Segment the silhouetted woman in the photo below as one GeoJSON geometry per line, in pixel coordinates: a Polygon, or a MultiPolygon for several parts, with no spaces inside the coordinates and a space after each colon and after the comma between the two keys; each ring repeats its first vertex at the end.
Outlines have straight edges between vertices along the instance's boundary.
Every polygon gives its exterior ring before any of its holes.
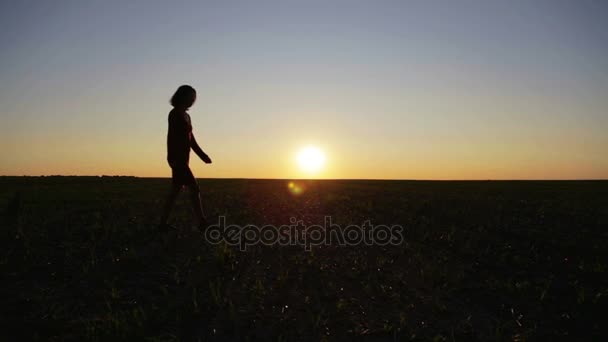
{"type": "Polygon", "coordinates": [[[167,152],[167,159],[172,171],[172,187],[167,197],[164,209],[162,214],[159,230],[165,231],[171,228],[167,221],[172,208],[177,197],[182,188],[188,188],[197,226],[204,229],[207,224],[202,208],[198,183],[189,167],[189,157],[191,148],[207,165],[212,162],[208,155],[203,151],[197,143],[192,131],[191,119],[187,111],[194,103],[196,99],[196,91],[190,85],[182,85],[177,90],[171,99],[171,104],[174,108],[170,111],[168,119],[167,152]]]}

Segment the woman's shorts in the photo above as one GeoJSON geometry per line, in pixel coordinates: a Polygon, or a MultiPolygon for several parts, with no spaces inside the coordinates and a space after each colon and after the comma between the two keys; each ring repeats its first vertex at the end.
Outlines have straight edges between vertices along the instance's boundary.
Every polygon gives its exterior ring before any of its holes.
{"type": "Polygon", "coordinates": [[[198,185],[194,176],[191,170],[187,164],[183,166],[171,166],[172,172],[172,181],[174,186],[186,186],[190,187],[194,186],[197,187],[198,185]]]}

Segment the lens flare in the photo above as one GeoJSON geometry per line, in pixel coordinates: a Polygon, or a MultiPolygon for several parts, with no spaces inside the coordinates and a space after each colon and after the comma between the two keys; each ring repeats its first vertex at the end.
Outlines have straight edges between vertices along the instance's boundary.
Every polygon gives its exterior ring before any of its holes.
{"type": "Polygon", "coordinates": [[[288,184],[288,190],[294,195],[299,195],[304,192],[304,187],[292,181],[291,180],[288,184]]]}

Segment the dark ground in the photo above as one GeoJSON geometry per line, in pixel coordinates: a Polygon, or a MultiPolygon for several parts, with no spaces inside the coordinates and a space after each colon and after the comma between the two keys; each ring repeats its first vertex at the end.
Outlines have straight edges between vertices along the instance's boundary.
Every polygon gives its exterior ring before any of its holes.
{"type": "Polygon", "coordinates": [[[200,180],[208,216],[226,215],[230,224],[288,224],[291,215],[310,223],[322,223],[324,215],[331,215],[335,224],[360,224],[369,218],[375,224],[401,224],[405,229],[405,243],[398,246],[318,247],[307,253],[301,246],[256,246],[243,253],[233,246],[205,244],[200,233],[189,229],[190,214],[186,195],[182,195],[173,216],[180,231],[166,234],[155,233],[161,202],[170,180],[117,177],[0,177],[0,209],[3,213],[0,240],[0,273],[2,277],[0,319],[7,326],[0,331],[0,340],[212,340],[217,339],[324,340],[349,339],[375,341],[412,340],[454,341],[489,340],[606,340],[608,333],[605,322],[608,292],[608,181],[488,181],[466,182],[398,181],[300,181],[307,188],[299,197],[289,193],[286,180],[200,180]]]}

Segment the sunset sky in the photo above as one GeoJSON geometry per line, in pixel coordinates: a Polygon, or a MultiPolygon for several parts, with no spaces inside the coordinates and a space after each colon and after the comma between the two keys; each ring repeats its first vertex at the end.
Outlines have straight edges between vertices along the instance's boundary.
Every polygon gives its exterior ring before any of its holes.
{"type": "Polygon", "coordinates": [[[3,1],[0,5],[0,175],[128,175],[168,178],[171,174],[165,158],[169,98],[180,84],[190,84],[198,90],[198,101],[190,110],[196,138],[215,163],[206,166],[192,153],[191,166],[197,177],[292,178],[480,179],[553,179],[608,178],[608,1],[287,1],[43,1],[3,1]],[[298,151],[312,145],[324,154],[325,165],[311,174],[298,164],[298,151]]]}

